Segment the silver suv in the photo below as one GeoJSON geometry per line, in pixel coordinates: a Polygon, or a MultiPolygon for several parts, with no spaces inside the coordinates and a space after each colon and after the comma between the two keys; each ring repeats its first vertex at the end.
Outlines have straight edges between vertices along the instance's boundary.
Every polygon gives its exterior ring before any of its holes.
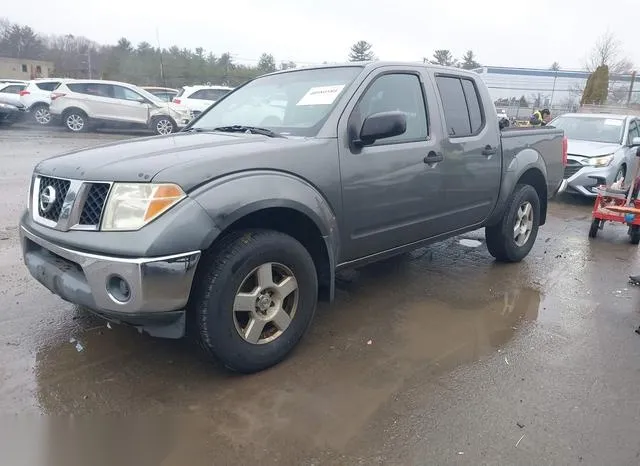
{"type": "Polygon", "coordinates": [[[192,117],[191,113],[186,107],[170,102],[166,102],[137,86],[125,83],[99,80],[75,80],[62,83],[51,96],[50,110],[52,117],[67,129],[73,132],[80,132],[99,127],[109,127],[133,129],[138,128],[147,128],[160,135],[173,133],[186,125],[192,117]]]}

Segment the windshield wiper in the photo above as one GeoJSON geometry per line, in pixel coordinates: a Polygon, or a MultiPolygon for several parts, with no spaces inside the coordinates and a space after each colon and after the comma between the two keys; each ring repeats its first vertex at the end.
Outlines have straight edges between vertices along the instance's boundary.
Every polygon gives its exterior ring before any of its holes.
{"type": "Polygon", "coordinates": [[[280,134],[266,128],[256,127],[252,126],[238,125],[234,125],[230,126],[226,126],[213,128],[211,131],[228,132],[238,132],[250,134],[257,134],[275,138],[284,138],[284,136],[280,134]]]}

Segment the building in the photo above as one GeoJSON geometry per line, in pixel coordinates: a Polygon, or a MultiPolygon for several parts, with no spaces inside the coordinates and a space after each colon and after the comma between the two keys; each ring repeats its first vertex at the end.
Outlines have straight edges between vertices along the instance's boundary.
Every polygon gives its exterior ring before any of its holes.
{"type": "MultiPolygon", "coordinates": [[[[518,68],[487,66],[473,70],[481,74],[497,106],[513,108],[515,105],[530,108],[537,107],[545,107],[563,109],[574,109],[579,105],[582,93],[590,73],[585,71],[518,68]]],[[[609,89],[609,100],[619,103],[626,103],[631,89],[631,103],[640,103],[640,75],[636,77],[631,88],[633,75],[611,75],[609,89]]]]}
{"type": "Polygon", "coordinates": [[[0,57],[0,79],[4,78],[9,79],[20,79],[27,80],[39,78],[47,78],[53,75],[54,69],[54,63],[48,61],[13,58],[0,57]]]}

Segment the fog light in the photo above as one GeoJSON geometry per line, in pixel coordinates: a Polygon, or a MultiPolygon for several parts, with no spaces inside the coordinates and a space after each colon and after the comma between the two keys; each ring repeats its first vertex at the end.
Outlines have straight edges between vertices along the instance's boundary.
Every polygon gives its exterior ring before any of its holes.
{"type": "Polygon", "coordinates": [[[127,281],[123,278],[117,275],[112,275],[107,281],[106,289],[110,297],[116,301],[121,303],[125,303],[130,300],[131,294],[131,289],[127,281]]]}

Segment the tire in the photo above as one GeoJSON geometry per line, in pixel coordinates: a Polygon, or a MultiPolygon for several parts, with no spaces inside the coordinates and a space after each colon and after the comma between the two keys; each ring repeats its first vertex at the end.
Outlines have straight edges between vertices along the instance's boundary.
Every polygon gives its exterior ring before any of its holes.
{"type": "Polygon", "coordinates": [[[589,237],[592,238],[596,238],[599,230],[601,221],[598,219],[593,219],[591,225],[589,232],[589,237]]]}
{"type": "Polygon", "coordinates": [[[631,228],[631,244],[636,245],[640,244],[640,226],[636,225],[632,225],[631,228]]]}
{"type": "Polygon", "coordinates": [[[278,232],[266,230],[247,230],[231,233],[211,252],[204,256],[198,270],[189,310],[198,342],[208,356],[219,361],[230,370],[242,373],[252,373],[266,369],[282,361],[297,344],[309,327],[315,313],[318,294],[318,283],[314,262],[307,250],[296,240],[289,236],[278,232]],[[267,277],[270,269],[273,288],[266,288],[273,296],[264,295],[257,274],[267,277]],[[297,288],[292,291],[287,290],[285,284],[292,284],[291,280],[282,280],[277,276],[292,275],[297,288]],[[291,317],[289,321],[274,317],[284,310],[291,317]],[[237,294],[245,298],[243,303],[240,299],[236,300],[237,294]],[[285,291],[279,296],[279,285],[285,291]],[[250,328],[259,330],[250,333],[250,328]],[[257,325],[269,321],[265,326],[257,325]]]}
{"type": "Polygon", "coordinates": [[[32,107],[30,111],[31,115],[33,116],[32,121],[34,123],[41,126],[48,126],[51,122],[51,114],[48,105],[40,103],[42,104],[37,104],[32,107]]]}
{"type": "Polygon", "coordinates": [[[498,262],[519,262],[527,256],[536,240],[540,219],[540,201],[536,191],[531,185],[518,184],[515,189],[505,209],[503,219],[497,224],[485,228],[486,243],[490,253],[498,262]],[[526,211],[527,220],[526,224],[528,233],[520,233],[516,237],[514,232],[517,220],[524,228],[525,224],[520,221],[519,214],[526,214],[521,208],[526,211]],[[526,209],[527,204],[530,210],[526,209]]]}
{"type": "Polygon", "coordinates": [[[175,122],[172,118],[165,116],[159,116],[152,119],[151,127],[156,135],[167,135],[176,132],[177,126],[175,122]]]}
{"type": "Polygon", "coordinates": [[[66,111],[63,115],[63,124],[65,128],[69,131],[78,133],[88,131],[89,127],[89,119],[85,112],[81,110],[76,109],[72,109],[66,111]]]}

